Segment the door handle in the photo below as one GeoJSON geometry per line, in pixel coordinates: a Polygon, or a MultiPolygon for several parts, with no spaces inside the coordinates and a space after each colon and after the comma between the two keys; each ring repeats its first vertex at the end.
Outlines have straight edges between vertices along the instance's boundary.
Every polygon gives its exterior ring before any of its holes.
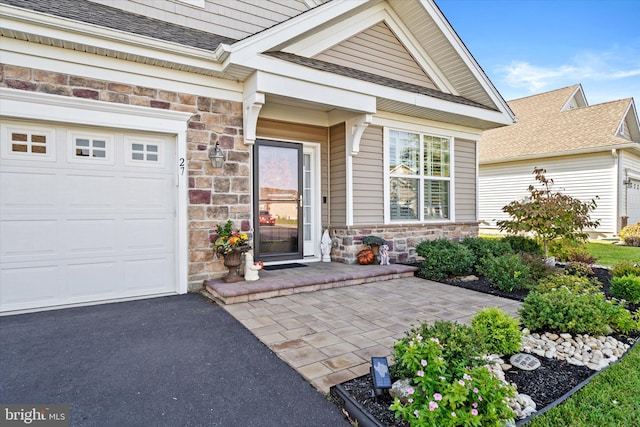
{"type": "Polygon", "coordinates": [[[303,195],[299,195],[298,201],[300,209],[301,208],[303,207],[303,195]]]}

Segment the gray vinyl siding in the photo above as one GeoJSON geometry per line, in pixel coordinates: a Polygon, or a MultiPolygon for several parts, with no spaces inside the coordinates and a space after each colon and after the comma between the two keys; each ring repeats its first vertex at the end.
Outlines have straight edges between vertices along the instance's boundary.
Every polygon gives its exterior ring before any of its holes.
{"type": "Polygon", "coordinates": [[[205,0],[205,7],[203,8],[175,0],[156,1],[142,0],[90,0],[90,1],[145,16],[235,39],[241,39],[284,21],[309,9],[302,0],[277,1],[273,0],[205,0]]]}
{"type": "Polygon", "coordinates": [[[354,224],[384,224],[384,205],[383,182],[384,177],[383,164],[383,128],[378,126],[367,126],[361,140],[359,153],[353,157],[353,202],[354,224]]]}
{"type": "Polygon", "coordinates": [[[330,168],[329,172],[330,186],[330,209],[329,216],[330,224],[339,225],[344,225],[346,222],[346,154],[345,125],[344,123],[330,127],[330,168]]]}
{"type": "Polygon", "coordinates": [[[455,166],[454,170],[455,200],[455,217],[456,221],[473,221],[477,220],[476,209],[477,209],[476,154],[477,145],[475,141],[456,138],[454,144],[454,156],[455,166]]]}
{"type": "Polygon", "coordinates": [[[431,88],[437,89],[434,83],[416,62],[413,57],[401,43],[385,23],[381,22],[337,45],[315,56],[314,58],[338,65],[344,66],[405,82],[431,88]]]}

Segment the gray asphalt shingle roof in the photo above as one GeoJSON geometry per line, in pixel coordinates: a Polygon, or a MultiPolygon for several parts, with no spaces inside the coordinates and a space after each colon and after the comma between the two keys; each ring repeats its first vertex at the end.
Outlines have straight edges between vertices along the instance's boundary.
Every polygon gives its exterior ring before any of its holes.
{"type": "Polygon", "coordinates": [[[629,140],[616,135],[616,131],[633,99],[629,98],[562,111],[562,107],[579,86],[575,85],[564,88],[507,102],[517,117],[517,123],[504,127],[483,132],[480,141],[479,162],[493,162],[533,156],[567,154],[581,150],[590,150],[628,144],[629,140]]]}
{"type": "Polygon", "coordinates": [[[221,43],[232,43],[236,40],[214,34],[177,25],[103,5],[83,0],[0,0],[1,3],[65,18],[148,37],[212,51],[221,43]]]}
{"type": "MultiPolygon", "coordinates": [[[[0,0],[0,4],[6,4],[38,12],[148,37],[203,49],[213,52],[221,43],[232,44],[238,40],[174,24],[84,0],[0,0]]],[[[303,57],[285,52],[274,51],[264,53],[272,57],[319,70],[413,93],[420,94],[455,103],[490,110],[494,109],[460,96],[450,94],[426,87],[408,83],[347,67],[315,59],[303,57]]]]}

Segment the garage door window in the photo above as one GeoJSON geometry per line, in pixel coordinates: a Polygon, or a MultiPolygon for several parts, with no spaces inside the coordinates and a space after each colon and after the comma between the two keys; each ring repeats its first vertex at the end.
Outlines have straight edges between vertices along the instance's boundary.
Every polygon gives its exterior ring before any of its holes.
{"type": "Polygon", "coordinates": [[[12,157],[17,158],[21,157],[36,160],[50,160],[55,153],[54,146],[54,131],[40,128],[18,127],[9,126],[4,128],[3,132],[6,136],[8,143],[4,146],[3,152],[4,156],[10,158],[12,157]]]}
{"type": "Polygon", "coordinates": [[[125,164],[129,166],[158,167],[164,167],[164,145],[162,141],[152,139],[130,138],[126,138],[126,146],[128,149],[125,155],[125,164]]]}
{"type": "Polygon", "coordinates": [[[93,161],[100,162],[111,163],[113,156],[113,148],[111,137],[100,135],[72,135],[72,155],[70,161],[77,162],[93,161]]]}

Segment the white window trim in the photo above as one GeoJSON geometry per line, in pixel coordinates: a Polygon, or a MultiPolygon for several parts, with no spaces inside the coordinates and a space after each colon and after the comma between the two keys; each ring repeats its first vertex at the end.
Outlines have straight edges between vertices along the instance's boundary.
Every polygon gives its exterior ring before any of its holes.
{"type": "Polygon", "coordinates": [[[128,166],[156,168],[164,168],[165,164],[165,141],[162,139],[150,137],[132,137],[126,136],[124,139],[124,165],[128,166]],[[142,144],[145,148],[144,153],[146,154],[150,153],[145,149],[149,145],[156,145],[158,148],[158,161],[142,160],[137,160],[132,158],[133,144],[142,144]]]}
{"type": "Polygon", "coordinates": [[[177,144],[175,163],[175,170],[177,192],[176,255],[177,264],[176,273],[176,292],[182,294],[188,292],[188,217],[187,204],[188,175],[186,167],[187,151],[187,123],[193,113],[167,110],[67,97],[43,93],[4,88],[0,88],[0,119],[16,118],[77,124],[81,121],[82,125],[106,127],[171,134],[175,135],[177,144]]]}
{"type": "Polygon", "coordinates": [[[91,132],[68,132],[67,155],[67,160],[71,163],[78,163],[85,164],[89,163],[93,164],[114,165],[114,147],[113,136],[106,134],[91,132]],[[105,140],[105,157],[77,156],[76,153],[76,139],[88,139],[89,141],[98,140],[105,140]]]}
{"type": "MultiPolygon", "coordinates": [[[[442,132],[441,128],[429,130],[421,127],[420,130],[389,126],[384,126],[383,131],[383,154],[384,182],[383,188],[384,212],[384,224],[425,224],[448,223],[455,222],[455,155],[455,137],[442,132]],[[449,153],[449,177],[438,178],[438,180],[449,181],[449,218],[445,219],[421,219],[424,215],[424,185],[421,185],[419,191],[419,198],[421,203],[418,207],[419,211],[419,219],[415,220],[391,220],[390,188],[391,176],[389,171],[390,167],[390,130],[403,132],[418,133],[421,137],[421,145],[420,152],[422,158],[424,147],[422,136],[425,135],[446,138],[450,140],[449,153]]],[[[422,184],[428,177],[423,176],[419,178],[422,184]]]]}
{"type": "Polygon", "coordinates": [[[2,151],[0,155],[7,159],[55,162],[57,150],[56,143],[56,132],[54,128],[50,128],[37,126],[32,126],[27,124],[9,123],[11,124],[1,123],[3,140],[7,143],[2,144],[2,151]],[[46,138],[46,154],[37,154],[30,152],[16,152],[12,151],[12,141],[11,134],[14,133],[26,133],[30,135],[35,134],[43,134],[46,138]]]}

